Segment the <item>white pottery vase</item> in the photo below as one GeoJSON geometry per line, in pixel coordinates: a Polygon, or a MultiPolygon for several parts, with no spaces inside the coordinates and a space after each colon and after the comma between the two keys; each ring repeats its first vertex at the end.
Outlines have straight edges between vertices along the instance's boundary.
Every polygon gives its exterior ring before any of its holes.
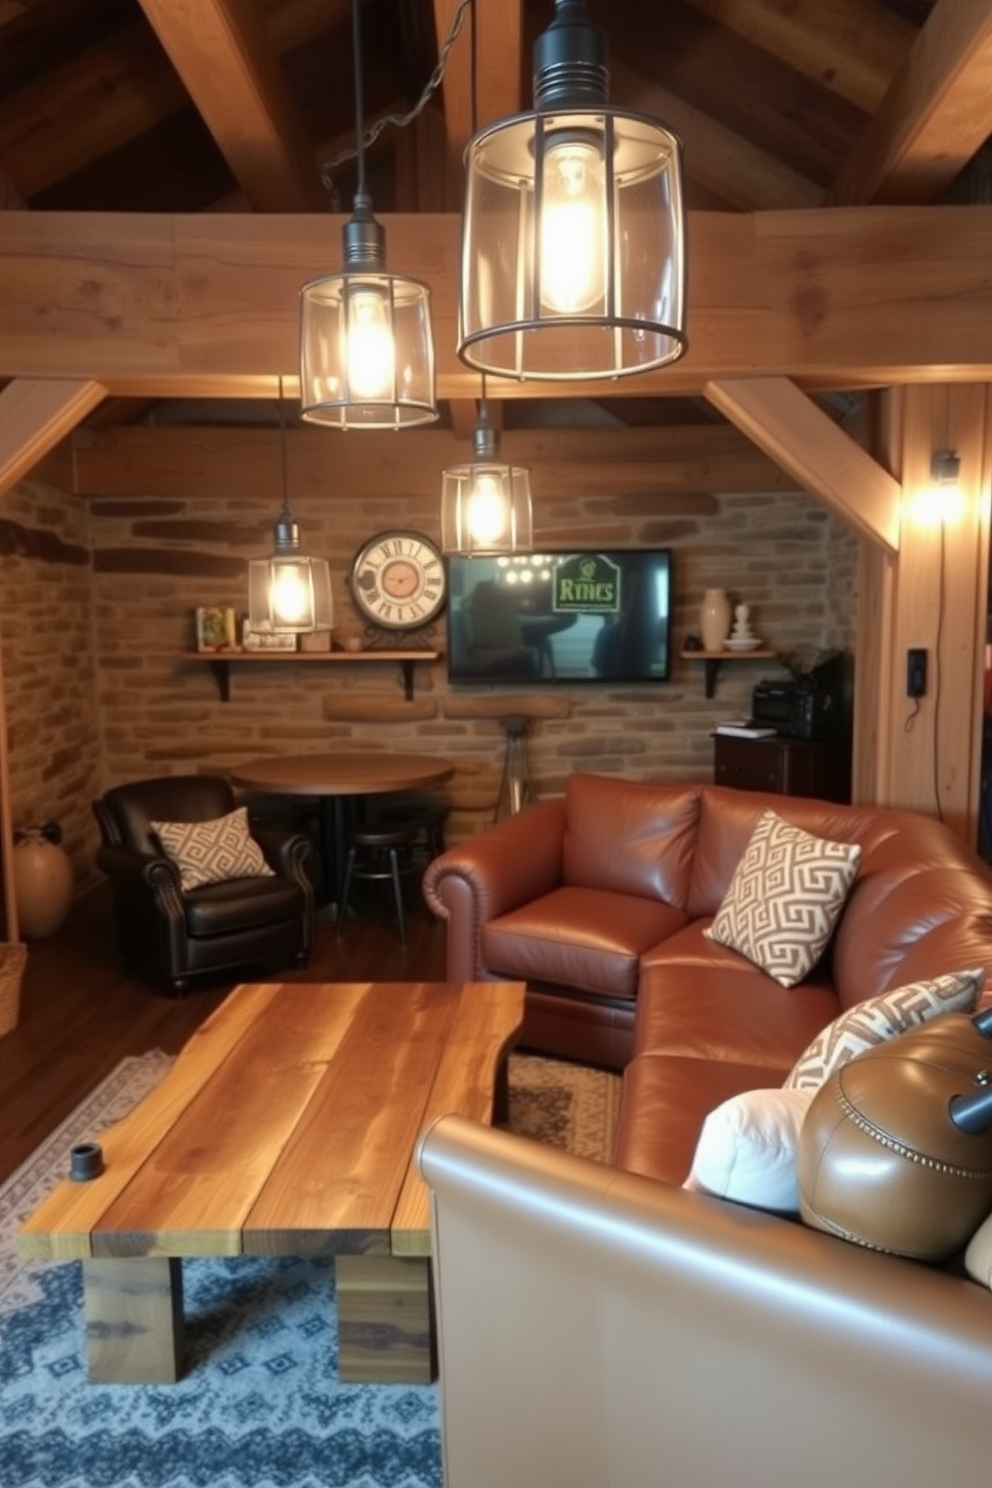
{"type": "Polygon", "coordinates": [[[13,853],[13,876],[20,931],[26,939],[40,939],[54,934],[60,927],[71,905],[74,891],[74,876],[70,859],[62,847],[47,840],[37,830],[29,830],[15,846],[13,853]]]}
{"type": "Polygon", "coordinates": [[[700,609],[700,631],[704,649],[708,651],[722,651],[730,629],[731,606],[725,590],[713,588],[705,590],[700,609]]]}

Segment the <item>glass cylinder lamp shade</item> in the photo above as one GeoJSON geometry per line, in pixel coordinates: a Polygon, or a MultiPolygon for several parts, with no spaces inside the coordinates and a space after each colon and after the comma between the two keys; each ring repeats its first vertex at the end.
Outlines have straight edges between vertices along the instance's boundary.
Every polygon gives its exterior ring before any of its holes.
{"type": "Polygon", "coordinates": [[[275,527],[275,550],[269,558],[250,560],[249,565],[249,622],[252,632],[265,635],[307,633],[332,630],[334,621],[333,595],[328,563],[325,559],[308,556],[300,551],[299,529],[285,503],[275,527]]]}
{"type": "Polygon", "coordinates": [[[466,202],[463,222],[458,356],[469,365],[500,376],[519,379],[571,380],[622,377],[675,362],[687,350],[683,189],[680,140],[657,120],[604,106],[518,114],[479,131],[466,148],[466,202]]]}
{"type": "Polygon", "coordinates": [[[300,326],[301,418],[310,422],[338,428],[396,429],[413,427],[436,421],[435,372],[428,288],[417,280],[373,270],[360,270],[321,277],[302,285],[300,326]]]}
{"type": "Polygon", "coordinates": [[[495,461],[479,461],[447,468],[443,473],[441,509],[441,541],[444,552],[472,555],[504,554],[531,550],[534,543],[529,470],[495,461]]]}

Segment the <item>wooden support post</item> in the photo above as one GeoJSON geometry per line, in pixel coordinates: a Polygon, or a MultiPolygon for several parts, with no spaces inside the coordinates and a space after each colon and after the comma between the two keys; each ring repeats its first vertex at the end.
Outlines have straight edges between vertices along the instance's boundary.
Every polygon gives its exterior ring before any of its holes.
{"type": "Polygon", "coordinates": [[[339,1343],[338,1374],[343,1382],[427,1383],[435,1377],[436,1369],[430,1282],[430,1264],[428,1258],[362,1255],[341,1255],[335,1261],[339,1343]]]}
{"type": "Polygon", "coordinates": [[[181,1375],[184,1331],[181,1260],[168,1257],[130,1257],[126,1259],[94,1259],[83,1262],[85,1324],[90,1383],[174,1384],[181,1375]]]}

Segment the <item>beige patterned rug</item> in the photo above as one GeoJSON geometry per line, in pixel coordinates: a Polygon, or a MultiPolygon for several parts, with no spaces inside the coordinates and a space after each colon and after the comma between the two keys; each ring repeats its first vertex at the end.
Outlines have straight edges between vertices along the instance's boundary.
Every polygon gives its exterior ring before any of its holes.
{"type": "Polygon", "coordinates": [[[576,1155],[604,1162],[610,1161],[619,1111],[621,1080],[618,1074],[534,1055],[511,1054],[509,1062],[509,1130],[561,1148],[576,1155]]]}

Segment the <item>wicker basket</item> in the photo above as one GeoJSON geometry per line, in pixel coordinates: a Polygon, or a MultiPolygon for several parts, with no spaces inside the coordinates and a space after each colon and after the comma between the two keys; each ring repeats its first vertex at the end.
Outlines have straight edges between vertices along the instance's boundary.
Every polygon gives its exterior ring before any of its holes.
{"type": "Polygon", "coordinates": [[[27,946],[23,944],[0,943],[0,1035],[6,1034],[16,1027],[18,1020],[21,984],[27,957],[27,946]]]}

